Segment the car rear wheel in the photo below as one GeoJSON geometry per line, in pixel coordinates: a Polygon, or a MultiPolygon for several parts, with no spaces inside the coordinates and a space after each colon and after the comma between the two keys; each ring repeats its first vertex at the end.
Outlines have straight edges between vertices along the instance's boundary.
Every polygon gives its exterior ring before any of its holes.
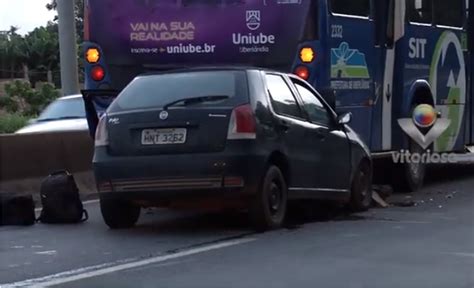
{"type": "Polygon", "coordinates": [[[351,192],[350,209],[355,212],[361,212],[366,211],[370,208],[372,201],[372,170],[370,165],[367,161],[363,161],[359,166],[353,177],[351,188],[351,192]]]}
{"type": "Polygon", "coordinates": [[[287,206],[287,186],[281,170],[275,166],[270,166],[267,171],[263,179],[259,190],[252,201],[250,211],[252,220],[257,230],[262,231],[276,229],[282,226],[286,214],[287,206]]]}
{"type": "Polygon", "coordinates": [[[107,225],[112,229],[121,229],[130,228],[134,226],[138,220],[140,213],[141,208],[128,201],[118,199],[106,198],[102,198],[100,201],[101,212],[104,220],[107,225]]]}

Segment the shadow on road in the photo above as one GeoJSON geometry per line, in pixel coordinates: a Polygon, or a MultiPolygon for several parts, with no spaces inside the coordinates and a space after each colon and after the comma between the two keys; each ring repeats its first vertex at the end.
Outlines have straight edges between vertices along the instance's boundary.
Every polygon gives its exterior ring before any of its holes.
{"type": "MultiPolygon", "coordinates": [[[[172,211],[164,209],[143,209],[140,223],[132,231],[139,234],[164,235],[162,234],[171,236],[175,235],[186,236],[234,233],[250,233],[254,231],[246,213],[232,212],[210,213],[203,213],[176,211],[172,211]]],[[[306,201],[302,202],[293,202],[289,204],[287,220],[284,227],[291,230],[300,228],[304,224],[319,222],[338,221],[361,221],[374,220],[373,218],[359,214],[352,214],[342,205],[328,202],[314,201],[306,201]]],[[[474,177],[474,165],[445,165],[443,166],[435,166],[429,167],[426,182],[426,189],[414,194],[397,194],[402,197],[409,195],[416,197],[430,192],[430,188],[439,184],[454,183],[474,177]]],[[[394,199],[398,196],[394,194],[394,199]]]]}
{"type": "Polygon", "coordinates": [[[452,182],[459,181],[467,179],[474,177],[474,165],[449,164],[451,165],[434,165],[429,167],[427,171],[426,184],[429,185],[440,183],[452,182]]]}

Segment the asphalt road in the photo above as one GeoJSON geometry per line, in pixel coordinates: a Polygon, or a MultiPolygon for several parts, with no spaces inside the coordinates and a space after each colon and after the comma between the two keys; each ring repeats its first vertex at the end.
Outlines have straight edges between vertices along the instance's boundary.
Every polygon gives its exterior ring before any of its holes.
{"type": "Polygon", "coordinates": [[[349,215],[337,209],[311,216],[292,215],[287,228],[258,235],[249,230],[244,215],[201,214],[154,210],[143,214],[137,228],[124,231],[111,231],[102,223],[97,203],[87,204],[91,219],[86,223],[77,225],[51,226],[40,224],[30,227],[0,227],[0,283],[0,287],[34,287],[47,286],[68,287],[345,287],[385,287],[474,288],[474,168],[465,166],[436,168],[431,174],[431,178],[424,189],[407,200],[406,195],[396,195],[390,199],[395,205],[386,209],[373,209],[367,213],[349,215]],[[401,207],[396,205],[414,201],[417,206],[401,207]]]}

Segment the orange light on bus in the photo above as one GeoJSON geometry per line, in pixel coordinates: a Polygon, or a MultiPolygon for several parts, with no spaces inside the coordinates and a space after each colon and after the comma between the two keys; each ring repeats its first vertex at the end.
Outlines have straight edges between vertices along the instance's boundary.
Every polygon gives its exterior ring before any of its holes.
{"type": "Polygon", "coordinates": [[[295,69],[294,74],[305,80],[308,80],[310,75],[309,69],[307,67],[303,66],[300,66],[295,69]]]}
{"type": "Polygon", "coordinates": [[[86,53],[86,58],[87,62],[93,64],[99,62],[100,58],[100,53],[98,49],[96,48],[89,48],[86,53]]]}
{"type": "Polygon", "coordinates": [[[313,49],[309,47],[305,47],[300,50],[300,60],[304,63],[311,63],[315,58],[315,53],[313,49]]]}
{"type": "Polygon", "coordinates": [[[93,67],[91,71],[91,77],[93,80],[98,82],[103,80],[105,77],[105,71],[102,67],[98,65],[98,66],[93,67]]]}

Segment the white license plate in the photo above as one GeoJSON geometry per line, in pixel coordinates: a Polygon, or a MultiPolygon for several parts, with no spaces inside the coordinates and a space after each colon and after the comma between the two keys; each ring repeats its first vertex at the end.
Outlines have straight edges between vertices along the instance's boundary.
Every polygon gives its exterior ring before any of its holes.
{"type": "Polygon", "coordinates": [[[146,129],[142,131],[142,135],[141,140],[142,145],[157,145],[178,144],[182,144],[186,142],[187,129],[182,128],[175,128],[171,129],[146,129]]]}

